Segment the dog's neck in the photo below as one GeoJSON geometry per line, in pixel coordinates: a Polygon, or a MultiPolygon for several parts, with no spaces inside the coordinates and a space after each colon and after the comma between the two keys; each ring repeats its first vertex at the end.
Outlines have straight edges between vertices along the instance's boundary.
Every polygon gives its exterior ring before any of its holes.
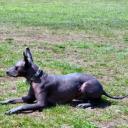
{"type": "Polygon", "coordinates": [[[30,76],[26,77],[27,82],[31,84],[33,82],[38,81],[36,80],[41,80],[42,77],[45,81],[47,76],[48,75],[44,72],[43,71],[43,70],[38,69],[33,75],[28,75],[30,76]]]}
{"type": "Polygon", "coordinates": [[[43,76],[43,71],[39,69],[38,69],[34,75],[29,79],[32,81],[33,81],[43,76]]]}

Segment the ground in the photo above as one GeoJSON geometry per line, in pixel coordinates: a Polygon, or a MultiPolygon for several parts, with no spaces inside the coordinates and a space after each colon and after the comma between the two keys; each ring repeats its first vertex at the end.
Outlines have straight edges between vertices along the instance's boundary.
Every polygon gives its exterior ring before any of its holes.
{"type": "MultiPolygon", "coordinates": [[[[24,78],[11,78],[6,76],[5,71],[19,60],[23,58],[22,52],[28,46],[32,51],[35,63],[46,72],[50,74],[65,74],[75,72],[82,72],[94,75],[103,85],[105,90],[110,94],[119,96],[128,94],[128,36],[128,1],[126,0],[118,1],[120,0],[94,0],[83,0],[61,0],[55,0],[51,1],[47,0],[21,0],[1,0],[0,3],[0,100],[16,97],[20,97],[26,94],[29,86],[26,83],[24,78]]],[[[22,104],[12,105],[6,105],[0,106],[0,128],[17,127],[28,127],[61,128],[93,128],[97,127],[104,128],[127,128],[128,116],[128,99],[118,100],[113,100],[103,96],[104,107],[98,107],[94,109],[80,109],[72,107],[69,105],[58,105],[54,107],[46,109],[41,112],[36,112],[27,114],[23,114],[8,116],[4,114],[6,111],[22,104]]]]}

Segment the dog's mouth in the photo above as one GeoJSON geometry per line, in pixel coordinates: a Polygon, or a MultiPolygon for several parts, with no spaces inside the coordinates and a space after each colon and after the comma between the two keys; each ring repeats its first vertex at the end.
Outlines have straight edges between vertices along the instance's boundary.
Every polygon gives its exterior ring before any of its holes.
{"type": "Polygon", "coordinates": [[[14,74],[7,71],[7,73],[6,71],[7,76],[13,77],[17,77],[17,74],[14,74]]]}

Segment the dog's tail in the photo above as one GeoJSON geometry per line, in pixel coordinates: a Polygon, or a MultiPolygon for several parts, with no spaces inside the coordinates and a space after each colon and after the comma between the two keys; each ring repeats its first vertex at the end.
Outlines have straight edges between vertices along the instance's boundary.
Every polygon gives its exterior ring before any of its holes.
{"type": "Polygon", "coordinates": [[[116,96],[112,96],[107,93],[103,90],[103,95],[104,95],[112,99],[123,99],[128,97],[128,95],[124,96],[118,96],[120,97],[116,96]]]}

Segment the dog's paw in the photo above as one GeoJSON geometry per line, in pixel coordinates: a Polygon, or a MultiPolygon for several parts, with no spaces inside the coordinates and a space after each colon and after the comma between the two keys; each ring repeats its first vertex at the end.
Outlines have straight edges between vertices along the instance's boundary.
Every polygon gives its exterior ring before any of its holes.
{"type": "Polygon", "coordinates": [[[12,110],[10,110],[6,112],[5,111],[5,115],[11,115],[17,113],[15,111],[11,109],[12,110]]]}
{"type": "Polygon", "coordinates": [[[0,101],[0,105],[4,105],[8,103],[7,101],[0,101]]]}
{"type": "Polygon", "coordinates": [[[19,113],[12,110],[10,110],[4,113],[6,114],[4,115],[9,115],[15,114],[19,113]]]}
{"type": "Polygon", "coordinates": [[[5,111],[5,115],[11,115],[13,113],[11,111],[7,111],[6,113],[5,111]]]}
{"type": "Polygon", "coordinates": [[[5,115],[10,115],[19,113],[19,111],[15,108],[10,110],[6,112],[5,111],[5,115]]]}
{"type": "Polygon", "coordinates": [[[78,108],[86,108],[91,107],[91,104],[89,103],[81,103],[76,106],[78,108]]]}

